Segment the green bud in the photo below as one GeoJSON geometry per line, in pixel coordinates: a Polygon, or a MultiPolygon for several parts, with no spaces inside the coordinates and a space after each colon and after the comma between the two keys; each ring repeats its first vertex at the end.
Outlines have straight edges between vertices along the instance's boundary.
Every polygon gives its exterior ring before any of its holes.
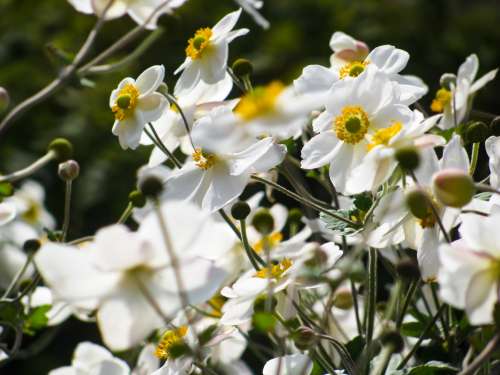
{"type": "Polygon", "coordinates": [[[1,182],[0,185],[0,197],[9,197],[13,195],[14,193],[14,189],[11,183],[9,182],[1,182]]]}
{"type": "Polygon", "coordinates": [[[491,121],[490,126],[489,124],[491,134],[495,136],[500,136],[500,116],[497,116],[491,121]]]}
{"type": "Polygon", "coordinates": [[[163,82],[162,82],[158,88],[157,91],[162,94],[166,96],[168,93],[169,95],[169,88],[167,84],[163,82]]]}
{"type": "Polygon", "coordinates": [[[141,181],[140,180],[139,187],[140,190],[146,197],[151,198],[156,198],[160,195],[164,188],[163,183],[158,177],[151,175],[152,176],[148,176],[141,181]]]}
{"type": "Polygon", "coordinates": [[[435,174],[433,178],[433,191],[438,201],[447,206],[458,208],[463,207],[471,201],[476,191],[475,185],[472,177],[465,172],[459,169],[446,169],[435,174]]]}
{"type": "Polygon", "coordinates": [[[260,208],[255,214],[252,220],[252,224],[258,232],[264,236],[271,234],[274,228],[274,219],[269,210],[265,208],[260,208]]]}
{"type": "Polygon", "coordinates": [[[41,246],[41,244],[39,240],[37,239],[30,239],[26,241],[25,241],[23,245],[23,250],[28,253],[34,252],[38,250],[41,246]]]}
{"type": "Polygon", "coordinates": [[[296,346],[300,350],[305,350],[309,349],[315,345],[317,341],[317,336],[315,332],[311,328],[304,326],[298,328],[295,332],[292,333],[292,338],[296,346]]]}
{"type": "Polygon", "coordinates": [[[403,170],[408,171],[413,171],[419,166],[420,162],[420,157],[416,148],[412,146],[404,147],[398,149],[395,154],[395,158],[403,170]]]}
{"type": "Polygon", "coordinates": [[[442,75],[440,79],[440,83],[441,87],[445,88],[445,89],[450,91],[452,85],[456,86],[456,75],[450,73],[446,73],[442,75]]]}
{"type": "Polygon", "coordinates": [[[380,339],[382,345],[387,346],[391,346],[393,350],[394,353],[400,353],[404,348],[404,341],[402,337],[398,332],[394,331],[390,331],[383,333],[380,339]]]}
{"type": "Polygon", "coordinates": [[[238,201],[232,206],[231,210],[231,214],[235,220],[245,220],[248,216],[250,213],[250,207],[247,202],[242,201],[238,201]]]}
{"type": "Polygon", "coordinates": [[[60,178],[64,181],[72,181],[78,177],[80,172],[80,168],[78,163],[74,160],[68,160],[64,162],[59,164],[58,170],[58,174],[60,178]]]}
{"type": "Polygon", "coordinates": [[[303,214],[301,210],[297,208],[293,208],[289,211],[288,216],[288,218],[289,222],[300,223],[303,214]]]}
{"type": "Polygon", "coordinates": [[[410,281],[414,280],[418,280],[420,277],[420,270],[417,261],[412,258],[406,258],[399,261],[396,265],[396,273],[401,279],[410,281]]]}
{"type": "Polygon", "coordinates": [[[52,151],[55,155],[55,159],[60,162],[63,162],[71,158],[73,154],[73,147],[71,143],[67,139],[61,138],[56,138],[50,143],[48,147],[48,151],[52,151]]]}
{"type": "Polygon", "coordinates": [[[406,193],[406,203],[411,213],[417,218],[421,219],[425,219],[429,217],[429,213],[432,213],[431,198],[428,193],[424,190],[420,188],[414,188],[406,193]]]}
{"type": "Polygon", "coordinates": [[[479,121],[475,121],[467,124],[465,132],[465,138],[467,142],[472,143],[480,143],[485,141],[490,135],[490,128],[483,122],[479,121]]]}
{"type": "Polygon", "coordinates": [[[145,206],[146,202],[146,198],[142,192],[138,190],[133,190],[135,191],[130,192],[128,197],[129,201],[133,206],[137,208],[141,208],[145,206]]]}
{"type": "Polygon", "coordinates": [[[234,73],[237,77],[242,77],[251,75],[253,72],[253,67],[250,61],[246,59],[240,58],[233,63],[232,68],[232,69],[234,73]]]}
{"type": "Polygon", "coordinates": [[[10,103],[10,98],[8,93],[6,89],[2,87],[0,87],[0,113],[7,109],[10,103]]]}

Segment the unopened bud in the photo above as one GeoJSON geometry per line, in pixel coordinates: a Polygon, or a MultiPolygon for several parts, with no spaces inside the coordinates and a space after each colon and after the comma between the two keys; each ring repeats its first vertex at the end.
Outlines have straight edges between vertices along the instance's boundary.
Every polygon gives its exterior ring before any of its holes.
{"type": "Polygon", "coordinates": [[[6,89],[2,87],[0,87],[0,112],[2,112],[7,109],[10,103],[10,98],[8,93],[6,89]]]}
{"type": "Polygon", "coordinates": [[[293,208],[289,211],[288,216],[289,223],[290,222],[300,222],[303,215],[301,210],[297,208],[293,208]]]}
{"type": "Polygon", "coordinates": [[[253,67],[250,61],[246,59],[240,58],[233,63],[232,68],[232,69],[234,73],[237,77],[242,77],[251,75],[253,72],[253,67]]]}
{"type": "Polygon", "coordinates": [[[406,193],[406,203],[410,211],[415,217],[420,219],[424,219],[428,218],[430,212],[432,212],[431,202],[431,198],[428,193],[424,190],[420,188],[414,188],[406,193]]]}
{"type": "Polygon", "coordinates": [[[264,236],[271,234],[274,228],[274,219],[269,210],[265,208],[260,208],[255,214],[252,220],[252,224],[258,232],[264,236]]]}
{"type": "Polygon", "coordinates": [[[339,288],[336,292],[334,296],[333,302],[333,306],[343,310],[349,310],[354,305],[354,301],[353,296],[350,289],[346,288],[339,288]]]}
{"type": "Polygon", "coordinates": [[[168,93],[169,95],[169,88],[167,84],[163,82],[159,85],[159,86],[157,90],[160,93],[166,96],[168,93]]]}
{"type": "Polygon", "coordinates": [[[146,197],[151,198],[157,198],[163,190],[163,183],[158,177],[151,175],[146,177],[141,181],[140,180],[139,187],[140,190],[146,197]]]}
{"type": "Polygon", "coordinates": [[[317,341],[317,336],[315,332],[310,328],[305,326],[301,326],[292,334],[292,338],[294,342],[296,347],[300,350],[306,350],[314,346],[317,341]]]}
{"type": "Polygon", "coordinates": [[[396,265],[396,273],[401,279],[410,280],[408,281],[417,280],[420,278],[420,270],[417,261],[411,258],[406,258],[399,261],[396,265]]]}
{"type": "Polygon", "coordinates": [[[48,151],[52,151],[55,155],[55,159],[60,162],[63,162],[71,158],[73,154],[73,147],[71,143],[67,139],[61,138],[56,138],[50,143],[48,147],[48,151]]]}
{"type": "Polygon", "coordinates": [[[128,197],[129,201],[133,206],[137,208],[141,208],[145,206],[146,202],[146,198],[142,192],[138,190],[133,190],[135,191],[130,192],[128,197]]]}
{"type": "Polygon", "coordinates": [[[447,206],[458,208],[463,207],[471,201],[476,191],[475,185],[472,177],[465,172],[459,169],[446,169],[435,174],[433,178],[433,190],[436,197],[441,203],[447,206]]]}
{"type": "Polygon", "coordinates": [[[409,171],[413,171],[418,167],[420,162],[420,158],[418,152],[416,148],[412,146],[404,147],[398,149],[395,154],[395,158],[403,170],[409,171]]]}
{"type": "Polygon", "coordinates": [[[231,214],[235,220],[245,220],[248,216],[250,213],[250,207],[247,202],[242,201],[238,201],[232,206],[231,210],[231,214]]]}
{"type": "Polygon", "coordinates": [[[39,240],[37,239],[30,239],[26,241],[25,241],[23,245],[23,250],[28,253],[34,252],[38,250],[41,246],[41,244],[39,240]]]}
{"type": "Polygon", "coordinates": [[[467,124],[465,132],[465,138],[468,143],[480,143],[485,141],[490,135],[490,129],[484,122],[478,121],[474,121],[467,124]]]}
{"type": "Polygon", "coordinates": [[[58,171],[59,176],[62,180],[67,181],[72,181],[78,177],[80,172],[80,168],[78,163],[74,160],[68,160],[64,162],[59,164],[58,171]]]}
{"type": "Polygon", "coordinates": [[[497,116],[491,121],[490,126],[490,131],[492,135],[496,136],[500,136],[500,116],[497,116]]]}
{"type": "Polygon", "coordinates": [[[381,340],[382,345],[387,346],[391,346],[394,353],[400,353],[404,348],[404,341],[399,333],[395,331],[390,331],[381,335],[380,342],[381,340]]]}
{"type": "Polygon", "coordinates": [[[454,87],[456,84],[456,75],[450,73],[446,73],[442,75],[440,79],[440,85],[447,90],[451,90],[451,86],[453,85],[454,87]]]}

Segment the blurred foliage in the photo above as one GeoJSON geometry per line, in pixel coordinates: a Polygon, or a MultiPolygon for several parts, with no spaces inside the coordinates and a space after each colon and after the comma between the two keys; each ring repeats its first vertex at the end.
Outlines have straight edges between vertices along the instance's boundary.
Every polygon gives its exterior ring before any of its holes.
{"type": "MultiPolygon", "coordinates": [[[[496,0],[358,0],[266,0],[262,13],[271,21],[271,28],[266,31],[255,25],[249,16],[244,15],[238,26],[251,28],[252,32],[231,45],[231,62],[241,56],[254,62],[256,84],[279,78],[288,83],[298,76],[306,64],[328,64],[330,52],[328,41],[335,30],[342,30],[374,47],[383,44],[393,44],[410,52],[411,60],[405,72],[421,76],[430,86],[430,94],[421,102],[427,109],[443,72],[455,72],[467,55],[477,53],[481,63],[479,75],[496,67],[500,61],[500,3],[496,0]]],[[[92,233],[97,228],[115,221],[125,207],[128,193],[134,188],[136,169],[147,161],[149,150],[143,147],[134,152],[121,150],[116,139],[111,133],[113,117],[108,107],[109,93],[125,75],[135,76],[152,64],[165,64],[168,84],[172,88],[175,82],[174,71],[183,60],[186,41],[199,27],[212,25],[237,6],[230,0],[191,0],[173,16],[163,16],[159,22],[165,31],[157,42],[136,62],[119,72],[89,77],[95,84],[95,88],[83,87],[76,81],[44,103],[37,106],[17,120],[9,131],[0,138],[2,154],[0,170],[4,173],[19,169],[42,155],[51,139],[61,135],[73,141],[76,151],[75,158],[81,164],[81,176],[74,184],[75,193],[70,238],[92,233]]],[[[61,66],[47,50],[49,44],[73,55],[78,50],[95,21],[94,17],[76,13],[66,0],[0,0],[0,85],[8,90],[15,105],[53,80],[61,66]]],[[[43,374],[50,368],[68,363],[76,341],[82,339],[66,332],[84,327],[87,335],[96,339],[96,332],[88,332],[87,325],[73,321],[66,324],[59,333],[47,354],[11,371],[24,374],[43,374]]],[[[48,206],[59,221],[62,217],[64,186],[57,176],[55,163],[34,176],[48,189],[48,206]]],[[[108,22],[99,36],[93,53],[100,52],[136,25],[128,18],[108,22]]],[[[500,83],[498,79],[482,91],[476,101],[476,108],[495,113],[500,113],[500,83]]],[[[115,61],[133,51],[134,43],[111,60],[115,61]]]]}

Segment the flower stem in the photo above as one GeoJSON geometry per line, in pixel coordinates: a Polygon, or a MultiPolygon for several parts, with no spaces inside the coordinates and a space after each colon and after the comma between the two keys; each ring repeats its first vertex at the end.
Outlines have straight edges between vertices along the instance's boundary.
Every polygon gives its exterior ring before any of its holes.
{"type": "Polygon", "coordinates": [[[127,206],[121,216],[118,221],[118,224],[124,224],[128,219],[132,213],[133,209],[133,205],[130,201],[127,206]]]}
{"type": "Polygon", "coordinates": [[[474,175],[475,171],[477,166],[479,153],[480,143],[476,142],[477,143],[473,143],[472,152],[471,163],[469,169],[469,175],[472,176],[474,175]]]}
{"type": "Polygon", "coordinates": [[[12,173],[4,176],[0,176],[0,182],[14,182],[21,179],[25,178],[31,175],[43,167],[51,161],[55,159],[55,155],[54,151],[50,150],[43,156],[27,167],[18,171],[12,173]]]}
{"type": "Polygon", "coordinates": [[[375,319],[376,309],[377,287],[377,250],[370,247],[369,251],[369,255],[368,284],[368,295],[366,317],[366,345],[368,348],[371,344],[373,338],[375,319]]]}
{"type": "Polygon", "coordinates": [[[72,185],[72,181],[66,181],[65,192],[64,216],[62,229],[61,242],[66,242],[66,238],[68,233],[70,221],[71,207],[72,185]]]}
{"type": "Polygon", "coordinates": [[[248,241],[246,228],[246,224],[245,220],[240,220],[241,236],[241,241],[242,243],[248,258],[255,270],[259,271],[260,269],[258,264],[254,255],[256,255],[250,245],[248,241]]]}

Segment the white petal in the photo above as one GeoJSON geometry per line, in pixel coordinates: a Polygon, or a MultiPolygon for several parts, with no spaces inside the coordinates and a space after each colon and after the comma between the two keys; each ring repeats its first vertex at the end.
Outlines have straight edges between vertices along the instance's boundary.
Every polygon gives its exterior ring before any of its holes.
{"type": "Polygon", "coordinates": [[[307,374],[312,370],[313,364],[311,360],[307,355],[301,354],[292,354],[294,355],[289,355],[272,359],[267,362],[266,363],[263,369],[263,375],[298,375],[307,374]]]}
{"type": "Polygon", "coordinates": [[[229,173],[234,176],[242,174],[251,170],[253,166],[262,156],[266,155],[269,150],[274,146],[274,142],[272,138],[268,137],[252,144],[251,146],[240,152],[233,154],[232,158],[229,162],[229,173]]]}
{"type": "Polygon", "coordinates": [[[163,82],[165,71],[164,65],[155,65],[147,69],[137,78],[136,83],[137,88],[141,95],[140,98],[148,95],[154,92],[159,86],[163,82]]]}
{"type": "Polygon", "coordinates": [[[177,82],[174,91],[189,91],[193,90],[200,80],[200,65],[199,61],[193,61],[190,59],[185,61],[183,65],[176,70],[176,74],[182,69],[182,73],[180,77],[177,82]]]}
{"type": "Polygon", "coordinates": [[[71,5],[78,11],[87,14],[91,14],[93,13],[92,0],[68,0],[71,5]]]}
{"type": "Polygon", "coordinates": [[[233,29],[237,22],[241,14],[242,10],[241,8],[234,12],[228,14],[221,19],[212,29],[212,38],[217,39],[215,38],[223,37],[233,29]]]}
{"type": "Polygon", "coordinates": [[[337,77],[332,70],[322,66],[318,65],[311,65],[305,67],[300,77],[294,81],[294,86],[298,94],[319,93],[326,93],[337,79],[337,77]]]}
{"type": "Polygon", "coordinates": [[[245,173],[238,175],[230,174],[229,169],[224,165],[217,165],[213,167],[213,179],[205,194],[202,206],[211,212],[214,212],[222,208],[240,195],[243,191],[249,179],[249,175],[245,173]]]}
{"type": "Polygon", "coordinates": [[[466,312],[472,325],[477,325],[488,324],[493,323],[493,310],[498,298],[497,293],[497,278],[494,272],[482,271],[484,272],[477,272],[471,279],[466,292],[466,298],[465,302],[466,306],[466,312]]]}
{"type": "Polygon", "coordinates": [[[470,94],[472,94],[476,92],[486,85],[486,84],[494,79],[495,79],[496,75],[497,75],[498,69],[495,69],[490,71],[473,83],[470,89],[470,94]]]}
{"type": "Polygon", "coordinates": [[[232,31],[227,34],[226,41],[229,43],[233,41],[235,39],[241,36],[243,36],[249,33],[250,30],[245,28],[244,28],[233,31],[232,31]]]}
{"type": "Polygon", "coordinates": [[[394,74],[398,73],[405,68],[409,59],[409,55],[407,52],[390,45],[383,45],[385,46],[380,46],[371,51],[366,60],[374,64],[380,70],[387,74],[394,74]]]}
{"type": "Polygon", "coordinates": [[[332,36],[329,43],[331,49],[335,52],[339,52],[346,49],[352,50],[356,50],[357,46],[357,40],[352,37],[342,32],[338,31],[332,35],[332,36]]]}
{"type": "Polygon", "coordinates": [[[76,367],[82,369],[90,370],[93,366],[104,360],[109,359],[113,357],[109,351],[103,347],[90,342],[83,342],[79,343],[74,352],[72,364],[76,367]]]}
{"type": "Polygon", "coordinates": [[[464,239],[468,246],[474,250],[481,252],[486,252],[490,254],[494,257],[500,257],[500,231],[498,230],[500,222],[500,214],[496,214],[486,217],[474,215],[467,215],[462,219],[462,223],[459,229],[461,237],[464,239]]]}
{"type": "Polygon", "coordinates": [[[2,202],[4,203],[0,203],[0,226],[6,224],[14,219],[16,215],[16,207],[14,204],[7,202],[2,202]]]}
{"type": "Polygon", "coordinates": [[[216,44],[212,45],[209,50],[199,61],[200,75],[200,79],[209,84],[214,84],[223,79],[224,79],[226,72],[228,56],[228,45],[227,41],[223,40],[216,44]]]}
{"type": "Polygon", "coordinates": [[[175,199],[179,200],[186,199],[192,201],[201,206],[205,194],[212,179],[210,171],[205,172],[205,171],[197,167],[192,163],[188,163],[180,170],[173,173],[166,182],[166,197],[169,199],[175,199]]]}
{"type": "Polygon", "coordinates": [[[478,70],[479,64],[478,58],[476,54],[471,54],[466,58],[465,62],[460,65],[457,76],[457,80],[466,79],[469,83],[473,82],[478,70]]]}
{"type": "Polygon", "coordinates": [[[433,280],[437,277],[438,271],[440,267],[440,260],[438,252],[439,250],[439,233],[437,232],[438,228],[428,228],[424,230],[423,238],[421,245],[417,251],[417,257],[423,280],[426,281],[433,280]]]}
{"type": "Polygon", "coordinates": [[[168,103],[166,98],[162,94],[158,93],[152,93],[139,99],[137,110],[141,110],[143,121],[146,123],[154,121],[159,119],[163,113],[168,103]]]}
{"type": "Polygon", "coordinates": [[[305,169],[315,169],[327,164],[333,160],[333,158],[337,152],[336,147],[340,144],[338,139],[333,131],[326,131],[315,136],[306,143],[302,149],[301,154],[302,159],[301,167],[305,169]]]}
{"type": "Polygon", "coordinates": [[[443,155],[440,161],[440,168],[443,169],[456,168],[468,173],[469,163],[469,159],[466,150],[462,147],[461,142],[461,137],[455,134],[449,142],[445,147],[443,151],[443,155]]]}

